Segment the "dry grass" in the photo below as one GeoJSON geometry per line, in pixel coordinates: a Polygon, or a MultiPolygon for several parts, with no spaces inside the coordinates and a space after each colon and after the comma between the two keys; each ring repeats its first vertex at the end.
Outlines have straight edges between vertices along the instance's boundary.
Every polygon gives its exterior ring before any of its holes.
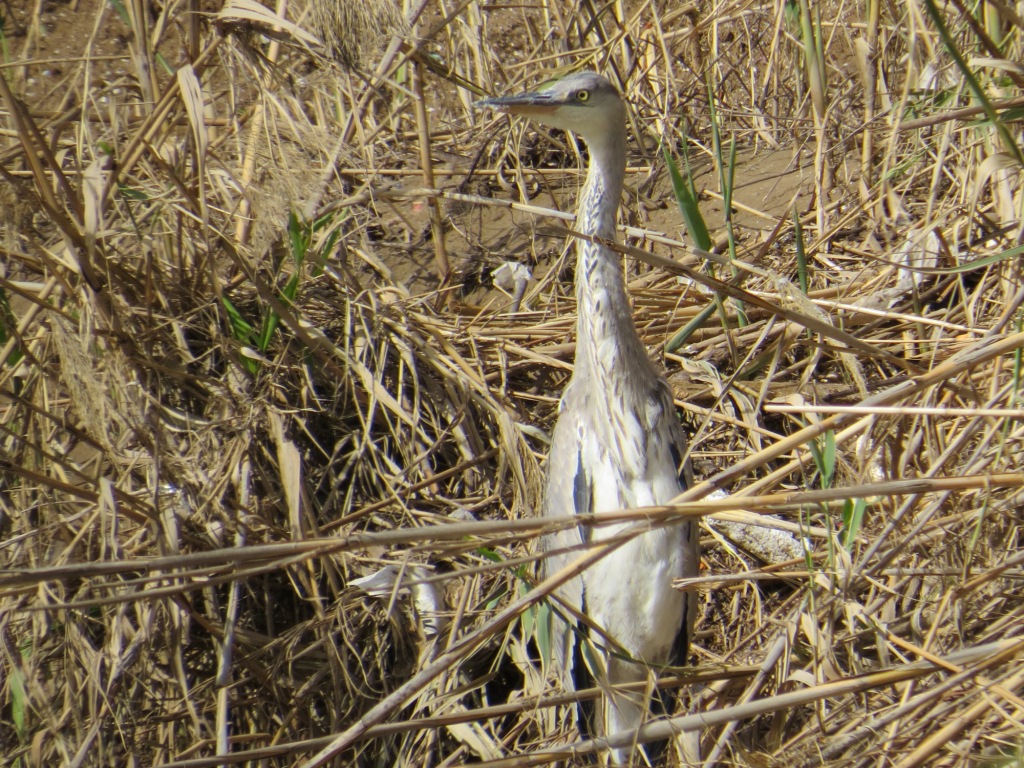
{"type": "Polygon", "coordinates": [[[276,29],[253,3],[96,6],[82,0],[71,53],[57,57],[29,6],[4,6],[5,62],[0,87],[0,568],[0,765],[295,765],[544,764],[573,739],[565,699],[544,686],[530,635],[538,610],[527,593],[545,441],[572,356],[571,264],[558,218],[482,204],[481,197],[571,211],[579,159],[572,142],[471,110],[474,93],[516,90],[550,70],[587,65],[615,78],[634,105],[625,249],[640,330],[656,353],[709,303],[712,285],[723,305],[664,359],[692,435],[698,486],[685,495],[693,505],[649,513],[659,522],[730,509],[774,513],[805,531],[807,559],[767,567],[708,530],[695,665],[664,681],[692,692],[672,726],[692,727],[701,712],[704,756],[720,766],[1010,765],[1020,761],[1022,572],[1021,258],[999,255],[1021,241],[1022,161],[1013,139],[1020,73],[1024,26],[1008,7],[984,4],[979,22],[954,3],[936,12],[972,78],[961,71],[924,3],[798,6],[726,1],[659,12],[651,4],[424,5],[404,48],[376,29],[340,57],[367,70],[340,71],[304,35],[314,17],[394,21],[393,15],[291,7],[276,29]],[[681,226],[659,147],[680,157],[686,146],[720,254],[715,280],[679,238],[681,226]],[[445,592],[440,618],[401,594],[376,598],[349,584],[391,563],[445,592]],[[530,263],[535,277],[516,316],[486,276],[507,257],[530,263]],[[98,57],[100,41],[127,40],[122,54],[98,57]],[[734,140],[740,164],[732,186],[726,168],[734,140]],[[731,492],[729,500],[699,502],[714,486],[731,492]],[[428,135],[434,166],[425,170],[420,139],[428,135]]]}

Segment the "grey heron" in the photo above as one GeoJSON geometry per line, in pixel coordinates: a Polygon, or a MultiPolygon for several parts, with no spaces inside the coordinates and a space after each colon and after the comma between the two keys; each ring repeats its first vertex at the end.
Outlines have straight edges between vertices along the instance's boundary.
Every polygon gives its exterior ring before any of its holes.
{"type": "MultiPolygon", "coordinates": [[[[574,370],[562,396],[547,463],[543,513],[548,516],[583,515],[668,503],[686,487],[685,440],[668,383],[650,359],[634,325],[619,255],[600,242],[578,239],[575,279],[578,319],[574,370]]],[[[559,596],[601,630],[590,635],[596,647],[605,647],[603,683],[617,684],[646,680],[649,666],[684,664],[696,614],[696,596],[672,589],[673,579],[696,575],[699,563],[698,536],[695,524],[689,521],[648,531],[628,541],[560,588],[559,596]]],[[[583,234],[613,241],[627,162],[626,104],[614,86],[597,73],[581,71],[532,92],[484,100],[478,104],[526,117],[580,135],[589,150],[589,166],[578,204],[576,228],[583,234]]],[[[619,535],[628,525],[595,528],[581,526],[544,537],[543,573],[548,576],[579,557],[581,547],[619,535]]],[[[648,706],[642,695],[615,692],[600,705],[593,724],[602,736],[637,729],[644,720],[648,706]]],[[[569,627],[553,641],[555,671],[567,691],[575,688],[574,677],[583,670],[574,635],[584,629],[569,627]]],[[[612,758],[618,765],[630,761],[633,749],[614,750],[612,758]]]]}

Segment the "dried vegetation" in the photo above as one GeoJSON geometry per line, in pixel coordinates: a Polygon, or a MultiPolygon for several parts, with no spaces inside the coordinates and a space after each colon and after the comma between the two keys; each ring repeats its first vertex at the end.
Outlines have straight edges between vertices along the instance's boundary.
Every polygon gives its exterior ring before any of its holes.
{"type": "Polygon", "coordinates": [[[1024,24],[1008,4],[717,2],[662,9],[653,3],[419,4],[403,43],[378,27],[326,41],[352,72],[327,59],[307,32],[340,19],[390,25],[392,12],[288,5],[284,20],[251,1],[102,4],[85,1],[57,8],[75,23],[60,57],[49,47],[53,7],[4,3],[0,134],[0,765],[50,765],[526,765],[553,761],[558,745],[577,740],[557,693],[543,687],[531,635],[538,613],[527,595],[545,436],[572,356],[571,253],[554,210],[570,211],[582,161],[572,141],[471,109],[475,92],[508,92],[562,67],[596,67],[617,81],[634,104],[624,257],[643,337],[666,364],[691,433],[697,477],[688,506],[650,514],[661,522],[682,514],[772,513],[804,533],[806,558],[767,566],[707,528],[700,628],[690,668],[666,681],[692,693],[673,728],[704,715],[703,751],[710,765],[809,766],[1016,764],[1024,715],[1022,651],[1021,446],[1021,149],[1016,145],[1024,24]],[[719,264],[689,249],[661,150],[689,162],[719,264]],[[487,276],[510,257],[534,269],[519,314],[487,276]],[[363,590],[351,583],[389,565],[425,590],[363,590]],[[727,500],[699,502],[714,487],[729,491],[727,500]]]}

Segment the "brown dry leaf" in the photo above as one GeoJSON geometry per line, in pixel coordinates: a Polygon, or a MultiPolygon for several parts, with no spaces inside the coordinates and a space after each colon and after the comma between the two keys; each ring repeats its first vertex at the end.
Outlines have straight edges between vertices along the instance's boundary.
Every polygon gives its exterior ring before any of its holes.
{"type": "Polygon", "coordinates": [[[200,181],[198,188],[201,212],[203,223],[209,225],[209,214],[206,203],[206,184],[202,182],[206,177],[206,168],[208,143],[208,133],[205,121],[202,88],[194,70],[189,64],[177,69],[177,79],[181,92],[183,102],[196,146],[197,175],[200,181]]]}
{"type": "Polygon", "coordinates": [[[226,21],[236,20],[257,22],[275,30],[281,30],[298,40],[307,45],[316,45],[318,41],[311,35],[291,21],[278,15],[265,6],[253,0],[229,0],[218,13],[216,18],[226,21]]]}
{"type": "Polygon", "coordinates": [[[295,443],[286,437],[282,417],[278,412],[269,409],[267,416],[270,426],[270,431],[276,446],[281,483],[287,507],[292,539],[298,541],[304,538],[301,513],[302,463],[299,451],[295,443]]]}

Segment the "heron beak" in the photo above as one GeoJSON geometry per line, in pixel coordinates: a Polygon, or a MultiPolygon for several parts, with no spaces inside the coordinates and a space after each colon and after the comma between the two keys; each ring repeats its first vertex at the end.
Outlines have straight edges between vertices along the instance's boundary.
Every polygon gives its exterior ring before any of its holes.
{"type": "Polygon", "coordinates": [[[530,116],[541,116],[553,114],[561,104],[552,96],[543,92],[530,92],[510,96],[489,98],[475,102],[474,107],[479,108],[490,108],[499,110],[512,114],[530,116]]]}

